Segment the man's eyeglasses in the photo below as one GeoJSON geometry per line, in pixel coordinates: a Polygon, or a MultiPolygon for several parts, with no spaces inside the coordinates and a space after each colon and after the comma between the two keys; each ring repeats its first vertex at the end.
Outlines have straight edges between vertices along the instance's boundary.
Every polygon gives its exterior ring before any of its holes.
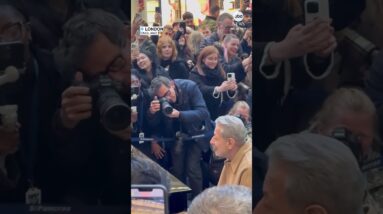
{"type": "Polygon", "coordinates": [[[120,70],[124,69],[127,64],[127,62],[123,55],[121,54],[120,54],[106,67],[106,71],[107,73],[112,72],[120,71],[120,70]]]}
{"type": "Polygon", "coordinates": [[[169,95],[170,97],[170,92],[171,94],[170,89],[168,89],[166,93],[162,96],[158,96],[159,99],[168,97],[169,95]]]}
{"type": "MultiPolygon", "coordinates": [[[[98,73],[102,74],[106,74],[110,72],[117,72],[123,69],[124,69],[127,64],[127,61],[121,53],[112,60],[110,64],[106,67],[104,71],[98,72],[98,73]]],[[[83,72],[81,73],[87,74],[87,71],[81,68],[79,68],[76,70],[83,72]]],[[[89,76],[85,76],[86,79],[93,79],[94,77],[89,76]]]]}
{"type": "Polygon", "coordinates": [[[23,38],[23,23],[19,22],[15,22],[17,23],[11,23],[7,24],[0,29],[0,41],[3,42],[8,42],[21,41],[23,38]]]}

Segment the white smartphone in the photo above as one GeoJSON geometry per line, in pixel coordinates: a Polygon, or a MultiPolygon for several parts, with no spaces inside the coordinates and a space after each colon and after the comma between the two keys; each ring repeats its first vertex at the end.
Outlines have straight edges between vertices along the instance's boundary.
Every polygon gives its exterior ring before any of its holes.
{"type": "Polygon", "coordinates": [[[134,214],[148,213],[153,214],[168,214],[168,197],[167,192],[165,187],[161,185],[131,185],[131,213],[134,214]]]}
{"type": "Polygon", "coordinates": [[[327,0],[305,0],[304,6],[305,12],[305,23],[307,24],[314,20],[316,18],[320,18],[325,20],[330,18],[329,10],[329,1],[327,0]]]}
{"type": "Polygon", "coordinates": [[[227,73],[227,80],[230,81],[235,81],[235,73],[227,73]]]}

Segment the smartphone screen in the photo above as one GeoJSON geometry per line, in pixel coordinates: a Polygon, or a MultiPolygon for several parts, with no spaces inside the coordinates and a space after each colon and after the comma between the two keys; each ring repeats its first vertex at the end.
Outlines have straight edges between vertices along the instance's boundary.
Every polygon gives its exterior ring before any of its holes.
{"type": "Polygon", "coordinates": [[[6,67],[11,66],[15,66],[16,68],[20,68],[24,67],[25,61],[24,51],[25,45],[20,42],[13,42],[9,43],[0,43],[0,70],[4,70],[6,67]]]}
{"type": "Polygon", "coordinates": [[[146,213],[155,214],[162,214],[167,213],[166,196],[167,198],[165,188],[159,185],[132,185],[131,192],[131,214],[142,214],[146,213]]]}
{"type": "Polygon", "coordinates": [[[316,18],[320,18],[325,19],[329,18],[329,5],[328,0],[306,0],[304,5],[305,9],[305,23],[307,24],[311,22],[316,18]]]}

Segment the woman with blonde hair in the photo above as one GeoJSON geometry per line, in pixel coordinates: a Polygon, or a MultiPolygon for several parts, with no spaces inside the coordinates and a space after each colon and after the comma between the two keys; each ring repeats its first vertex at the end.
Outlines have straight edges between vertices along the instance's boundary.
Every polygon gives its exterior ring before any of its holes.
{"type": "Polygon", "coordinates": [[[197,59],[201,41],[202,41],[203,37],[203,36],[200,32],[196,31],[193,31],[189,36],[187,41],[187,45],[191,53],[193,63],[195,63],[197,59]]]}
{"type": "Polygon", "coordinates": [[[178,53],[177,50],[175,43],[171,38],[167,36],[162,36],[159,40],[157,44],[157,54],[160,60],[160,64],[165,70],[169,75],[172,79],[188,79],[189,75],[189,71],[186,65],[186,62],[177,58],[178,53]]]}
{"type": "Polygon", "coordinates": [[[213,46],[208,46],[203,48],[198,56],[196,65],[193,69],[190,74],[190,79],[196,82],[204,97],[207,106],[211,115],[212,120],[216,119],[218,116],[225,115],[232,106],[233,104],[233,100],[237,94],[237,84],[235,80],[227,80],[225,72],[219,64],[219,53],[218,49],[213,46]]]}

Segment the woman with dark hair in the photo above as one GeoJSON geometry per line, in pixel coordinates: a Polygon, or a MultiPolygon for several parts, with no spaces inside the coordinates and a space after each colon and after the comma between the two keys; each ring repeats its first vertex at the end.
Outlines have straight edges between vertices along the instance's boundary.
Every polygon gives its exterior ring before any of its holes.
{"type": "Polygon", "coordinates": [[[136,60],[135,59],[132,66],[138,70],[138,74],[141,80],[141,87],[145,89],[149,88],[152,79],[158,76],[162,76],[169,77],[169,76],[165,70],[160,66],[156,64],[157,58],[156,60],[156,56],[152,53],[146,50],[141,49],[136,60]]]}
{"type": "Polygon", "coordinates": [[[159,39],[157,46],[157,54],[160,60],[161,65],[172,79],[188,79],[189,75],[189,71],[186,65],[185,61],[176,58],[178,54],[177,49],[175,43],[171,38],[167,36],[164,36],[159,39]]]}
{"type": "Polygon", "coordinates": [[[211,119],[213,120],[222,115],[226,114],[233,104],[233,100],[237,94],[237,84],[235,80],[227,80],[225,71],[221,67],[218,62],[219,56],[219,51],[213,46],[207,46],[201,50],[197,60],[197,64],[191,72],[190,79],[196,82],[204,97],[207,106],[211,115],[211,119]]]}
{"type": "Polygon", "coordinates": [[[244,80],[246,76],[245,65],[246,67],[253,62],[251,56],[249,56],[245,59],[243,60],[239,57],[238,52],[238,51],[240,47],[240,41],[238,37],[233,34],[229,34],[224,37],[224,38],[222,46],[223,48],[223,52],[221,56],[220,62],[224,70],[228,73],[235,73],[236,81],[240,82],[244,80]]]}

